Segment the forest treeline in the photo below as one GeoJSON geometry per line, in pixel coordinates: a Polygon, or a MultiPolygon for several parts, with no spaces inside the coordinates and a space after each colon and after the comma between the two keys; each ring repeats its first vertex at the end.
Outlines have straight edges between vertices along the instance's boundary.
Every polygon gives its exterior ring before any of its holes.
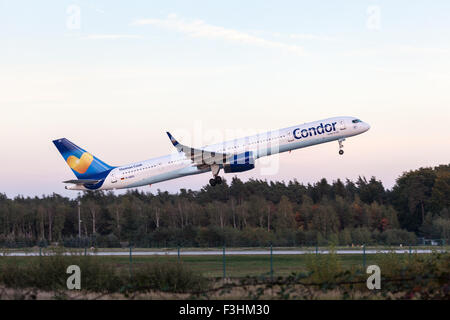
{"type": "Polygon", "coordinates": [[[9,247],[44,245],[57,242],[66,246],[89,246],[112,247],[130,245],[145,247],[182,246],[263,246],[270,244],[281,246],[306,245],[416,244],[419,237],[450,240],[450,165],[442,165],[432,168],[422,168],[403,173],[391,190],[386,189],[380,181],[373,177],[368,180],[361,176],[357,181],[339,180],[329,183],[325,178],[313,184],[304,185],[295,180],[287,183],[251,179],[245,183],[236,177],[215,187],[207,186],[198,191],[182,189],[176,194],[159,191],[155,194],[132,190],[123,195],[116,195],[112,192],[86,192],[73,199],[56,194],[34,198],[18,196],[12,199],[0,193],[0,246],[9,247]],[[81,239],[78,235],[78,203],[80,203],[81,221],[81,239]]]}

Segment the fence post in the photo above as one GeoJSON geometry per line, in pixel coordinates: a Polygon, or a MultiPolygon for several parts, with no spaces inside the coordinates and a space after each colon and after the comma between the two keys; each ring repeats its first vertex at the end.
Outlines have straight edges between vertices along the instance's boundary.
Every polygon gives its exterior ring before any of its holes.
{"type": "Polygon", "coordinates": [[[318,244],[316,242],[316,256],[318,253],[318,244]]]}
{"type": "Polygon", "coordinates": [[[363,244],[363,270],[366,270],[366,255],[365,244],[363,244]]]}
{"type": "Polygon", "coordinates": [[[130,278],[132,275],[132,247],[130,244],[129,253],[129,268],[130,278]]]}
{"type": "Polygon", "coordinates": [[[87,247],[85,247],[84,254],[86,257],[87,253],[87,247]]]}
{"type": "Polygon", "coordinates": [[[180,261],[180,246],[178,246],[178,253],[177,251],[178,257],[178,261],[180,261]]]}
{"type": "Polygon", "coordinates": [[[223,247],[223,278],[224,282],[226,278],[226,261],[225,248],[225,244],[223,247]]]}
{"type": "Polygon", "coordinates": [[[43,255],[42,254],[42,247],[39,247],[39,256],[43,255]]]}
{"type": "Polygon", "coordinates": [[[271,281],[273,281],[273,248],[271,243],[270,248],[270,273],[271,281]]]}

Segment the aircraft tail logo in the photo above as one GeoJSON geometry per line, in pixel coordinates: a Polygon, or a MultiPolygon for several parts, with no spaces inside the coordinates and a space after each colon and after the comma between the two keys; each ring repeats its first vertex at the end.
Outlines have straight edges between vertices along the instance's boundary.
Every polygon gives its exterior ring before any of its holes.
{"type": "Polygon", "coordinates": [[[85,151],[79,159],[75,156],[69,156],[66,160],[70,168],[77,172],[81,174],[83,174],[87,171],[93,160],[94,159],[92,155],[86,152],[85,151]]]}
{"type": "Polygon", "coordinates": [[[53,141],[58,150],[61,154],[68,165],[72,170],[78,179],[100,179],[105,177],[114,167],[108,165],[88,152],[81,148],[77,146],[65,138],[61,138],[53,141]]]}

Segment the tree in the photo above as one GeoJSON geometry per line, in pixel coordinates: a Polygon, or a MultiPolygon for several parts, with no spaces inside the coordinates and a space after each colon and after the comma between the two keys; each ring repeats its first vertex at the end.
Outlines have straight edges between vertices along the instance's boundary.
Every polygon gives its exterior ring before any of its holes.
{"type": "Polygon", "coordinates": [[[277,207],[277,212],[276,216],[274,220],[274,226],[275,230],[280,231],[278,230],[289,229],[295,227],[296,223],[295,222],[295,216],[293,211],[293,207],[289,200],[284,194],[281,198],[280,202],[277,207]]]}
{"type": "Polygon", "coordinates": [[[439,211],[445,208],[450,208],[450,169],[443,169],[438,170],[436,174],[436,178],[434,184],[432,188],[432,194],[431,198],[432,198],[433,209],[439,211]]]}
{"type": "Polygon", "coordinates": [[[338,233],[340,226],[339,220],[338,216],[334,210],[335,209],[326,202],[323,204],[319,204],[313,206],[312,218],[310,226],[313,229],[319,231],[321,235],[322,235],[327,239],[329,239],[330,235],[334,233],[338,233]]]}
{"type": "Polygon", "coordinates": [[[417,232],[419,229],[425,218],[425,213],[432,210],[431,195],[436,176],[435,171],[431,168],[421,168],[417,170],[406,172],[396,180],[396,184],[393,189],[391,194],[392,202],[399,213],[399,219],[401,226],[408,230],[417,232]]]}
{"type": "Polygon", "coordinates": [[[229,187],[226,182],[214,188],[207,186],[198,191],[183,189],[178,193],[157,190],[156,194],[133,190],[116,196],[113,192],[86,191],[73,200],[56,194],[32,198],[19,196],[10,199],[0,192],[0,246],[36,245],[54,241],[77,245],[73,240],[78,238],[78,222],[77,201],[81,200],[82,236],[109,246],[126,241],[141,245],[157,244],[174,245],[182,243],[198,245],[198,238],[205,243],[205,239],[242,245],[266,245],[270,240],[276,245],[291,245],[295,241],[306,244],[338,242],[342,244],[358,243],[411,241],[415,235],[431,238],[449,238],[450,165],[442,165],[434,168],[422,168],[403,173],[397,180],[392,190],[385,190],[381,182],[374,177],[368,181],[362,176],[355,182],[346,179],[344,184],[339,178],[330,185],[325,178],[313,184],[305,185],[296,181],[271,181],[252,179],[245,182],[234,176],[229,187]]]}
{"type": "Polygon", "coordinates": [[[386,196],[385,190],[383,186],[381,181],[377,180],[372,176],[368,183],[365,177],[359,177],[357,181],[358,190],[359,196],[362,202],[369,204],[373,203],[375,201],[381,204],[385,202],[386,196]]]}
{"type": "Polygon", "coordinates": [[[444,239],[445,239],[447,243],[450,238],[450,220],[439,217],[432,221],[432,233],[435,238],[444,239]]]}

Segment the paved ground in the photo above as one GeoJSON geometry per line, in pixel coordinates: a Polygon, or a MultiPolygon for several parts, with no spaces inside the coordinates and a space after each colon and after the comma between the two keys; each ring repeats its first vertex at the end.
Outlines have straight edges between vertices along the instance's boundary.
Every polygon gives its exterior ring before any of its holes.
{"type": "MultiPolygon", "coordinates": [[[[194,256],[217,255],[223,255],[223,250],[187,250],[186,251],[180,250],[179,254],[183,256],[194,256]]],[[[226,255],[269,255],[271,250],[232,250],[232,249],[225,252],[226,255]]],[[[132,256],[141,256],[164,255],[173,256],[178,254],[178,250],[158,251],[153,251],[150,250],[146,251],[133,251],[132,256]]],[[[302,255],[317,252],[314,250],[279,250],[273,249],[273,255],[302,255]]],[[[89,250],[85,253],[89,255],[106,256],[128,256],[130,251],[93,252],[89,250]]],[[[366,254],[389,253],[405,254],[410,253],[410,249],[380,250],[369,249],[364,251],[366,254]]],[[[39,256],[39,252],[11,252],[7,253],[0,253],[0,256],[6,255],[9,256],[18,256],[22,257],[29,256],[39,256]]],[[[411,253],[425,254],[435,252],[444,252],[444,250],[439,249],[435,250],[425,249],[411,249],[411,253]]],[[[364,250],[336,250],[335,254],[363,254],[364,250]]],[[[328,254],[330,250],[318,250],[317,253],[322,254],[328,254]]]]}

